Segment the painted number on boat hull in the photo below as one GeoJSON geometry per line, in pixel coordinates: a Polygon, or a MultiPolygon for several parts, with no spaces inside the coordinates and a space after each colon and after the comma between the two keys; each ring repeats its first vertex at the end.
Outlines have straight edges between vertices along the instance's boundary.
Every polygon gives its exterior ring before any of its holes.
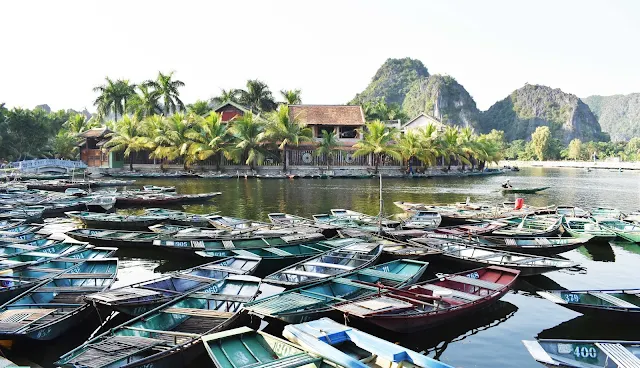
{"type": "Polygon", "coordinates": [[[591,346],[578,345],[574,347],[573,354],[576,358],[587,359],[596,359],[598,355],[598,352],[595,347],[591,346]]]}

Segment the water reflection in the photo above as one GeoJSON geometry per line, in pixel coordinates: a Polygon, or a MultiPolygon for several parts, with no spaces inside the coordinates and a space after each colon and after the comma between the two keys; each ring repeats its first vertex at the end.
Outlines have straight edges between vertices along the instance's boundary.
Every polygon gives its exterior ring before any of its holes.
{"type": "Polygon", "coordinates": [[[538,298],[537,291],[548,290],[562,290],[566,289],[552,279],[547,276],[543,275],[536,275],[523,278],[518,278],[515,285],[513,289],[525,295],[536,297],[538,298]]]}
{"type": "Polygon", "coordinates": [[[538,334],[537,338],[552,339],[596,340],[629,340],[634,341],[638,340],[637,326],[626,323],[618,323],[605,319],[600,319],[583,315],[561,323],[551,328],[545,329],[538,334]]]}
{"type": "Polygon", "coordinates": [[[588,242],[583,246],[579,248],[578,247],[578,251],[592,260],[598,262],[615,262],[615,255],[612,248],[610,244],[606,242],[588,242]]]}

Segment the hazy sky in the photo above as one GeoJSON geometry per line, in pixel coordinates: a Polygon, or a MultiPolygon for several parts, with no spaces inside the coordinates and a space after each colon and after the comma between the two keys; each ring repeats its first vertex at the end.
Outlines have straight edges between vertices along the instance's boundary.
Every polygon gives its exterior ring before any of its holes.
{"type": "Polygon", "coordinates": [[[0,101],[10,106],[32,107],[46,102],[54,109],[69,108],[94,110],[92,87],[103,83],[105,76],[138,82],[155,77],[158,71],[176,71],[176,77],[187,84],[181,94],[185,103],[216,96],[221,88],[241,88],[247,79],[258,78],[268,83],[275,95],[280,89],[301,88],[303,102],[323,104],[345,103],[366,86],[379,66],[388,58],[410,57],[420,59],[432,73],[449,74],[465,87],[483,110],[526,83],[548,85],[581,96],[640,92],[640,21],[640,1],[513,1],[430,1],[420,0],[368,1],[332,0],[264,1],[151,1],[129,0],[89,1],[14,0],[2,2],[0,73],[0,101]]]}

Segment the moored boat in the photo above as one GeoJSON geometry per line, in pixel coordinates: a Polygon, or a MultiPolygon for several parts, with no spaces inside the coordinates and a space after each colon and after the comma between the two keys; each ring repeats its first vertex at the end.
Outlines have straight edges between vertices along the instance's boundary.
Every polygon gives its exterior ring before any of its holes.
{"type": "Polygon", "coordinates": [[[145,230],[150,226],[157,224],[165,220],[167,218],[160,215],[131,215],[109,214],[81,211],[64,212],[68,217],[82,222],[85,226],[93,228],[101,228],[115,230],[145,230]]]}
{"type": "Polygon", "coordinates": [[[331,209],[330,211],[332,216],[342,219],[346,219],[354,221],[358,223],[369,225],[378,225],[385,227],[396,227],[400,225],[400,222],[396,220],[391,220],[384,218],[380,218],[377,216],[373,216],[350,210],[342,209],[331,209]]]}
{"type": "Polygon", "coordinates": [[[27,221],[24,219],[1,219],[0,222],[0,231],[3,231],[9,228],[25,224],[27,221]]]}
{"type": "Polygon", "coordinates": [[[327,318],[322,318],[317,320],[294,325],[285,326],[283,333],[284,337],[300,346],[306,351],[332,361],[344,367],[365,368],[370,366],[375,367],[393,367],[454,368],[449,365],[393,343],[379,338],[354,328],[336,322],[327,318]]]}
{"type": "Polygon", "coordinates": [[[18,225],[11,227],[7,227],[1,230],[0,231],[0,237],[4,238],[5,237],[16,237],[22,235],[36,232],[41,229],[43,225],[37,224],[21,224],[23,225],[18,225]]]}
{"type": "MultiPolygon", "coordinates": [[[[370,232],[367,232],[356,229],[347,228],[339,231],[340,237],[353,237],[362,239],[374,243],[383,245],[383,254],[393,259],[422,259],[432,255],[439,254],[440,251],[426,247],[408,243],[409,242],[392,239],[386,237],[378,236],[370,232]]],[[[403,230],[388,230],[394,232],[403,230]]]]}
{"type": "Polygon", "coordinates": [[[142,190],[149,192],[175,192],[176,190],[175,186],[164,186],[148,185],[144,185],[142,190]]]}
{"type": "Polygon", "coordinates": [[[630,368],[640,367],[640,341],[580,340],[539,339],[529,341],[523,340],[524,345],[535,360],[548,367],[565,367],[582,368],[589,367],[630,368]]]}
{"type": "Polygon", "coordinates": [[[480,235],[492,233],[501,230],[508,226],[508,224],[504,222],[500,221],[481,221],[466,224],[458,225],[447,227],[441,227],[434,229],[434,232],[442,234],[459,236],[480,235]]]}
{"type": "Polygon", "coordinates": [[[574,262],[562,259],[539,256],[534,256],[512,252],[508,252],[450,240],[451,239],[427,238],[418,238],[408,241],[414,243],[441,250],[442,254],[435,256],[465,266],[476,267],[497,266],[520,270],[520,276],[530,276],[558,270],[572,268],[578,265],[574,262]]]}
{"type": "Polygon", "coordinates": [[[338,226],[330,225],[332,224],[319,223],[311,219],[284,213],[269,213],[268,217],[271,223],[278,225],[293,226],[301,225],[306,226],[316,227],[320,229],[323,234],[328,238],[336,236],[339,228],[338,226]]]}
{"type": "Polygon", "coordinates": [[[279,319],[288,323],[298,323],[323,316],[331,312],[332,305],[359,297],[380,292],[381,288],[369,285],[379,283],[386,286],[399,287],[415,283],[426,270],[428,263],[411,260],[397,260],[366,268],[295,289],[245,305],[249,313],[265,318],[265,317],[279,319]]]}
{"type": "Polygon", "coordinates": [[[589,217],[590,213],[587,211],[579,207],[573,206],[561,205],[556,207],[556,213],[559,215],[570,217],[589,217]]]}
{"type": "Polygon", "coordinates": [[[416,210],[410,217],[402,222],[401,227],[404,229],[434,229],[438,227],[442,221],[442,217],[437,211],[421,210],[416,210]]]}
{"type": "Polygon", "coordinates": [[[547,256],[552,256],[570,251],[586,244],[592,237],[586,236],[580,238],[566,237],[519,237],[495,236],[485,236],[474,239],[479,241],[484,246],[501,250],[525,254],[547,256]]]}
{"type": "Polygon", "coordinates": [[[269,223],[264,222],[245,219],[226,216],[216,215],[208,216],[208,220],[211,225],[216,228],[221,229],[233,231],[252,231],[261,229],[265,230],[274,227],[274,225],[269,223]]]}
{"type": "Polygon", "coordinates": [[[602,218],[611,219],[621,219],[625,217],[624,213],[617,209],[608,207],[596,207],[589,211],[592,218],[597,219],[604,219],[602,218]]]}
{"type": "Polygon", "coordinates": [[[562,224],[563,218],[562,216],[552,215],[536,215],[532,216],[526,216],[522,218],[512,218],[500,220],[509,224],[506,228],[495,230],[492,234],[497,235],[515,237],[549,237],[557,234],[560,230],[562,224]]]}
{"type": "Polygon", "coordinates": [[[565,231],[566,231],[572,236],[577,238],[587,236],[591,236],[593,241],[607,241],[615,239],[617,235],[614,231],[602,226],[590,219],[578,217],[564,217],[562,225],[565,231]]]}
{"type": "Polygon", "coordinates": [[[215,213],[209,214],[199,214],[180,211],[167,209],[157,208],[149,208],[145,210],[145,214],[154,215],[159,215],[163,216],[167,218],[167,223],[175,225],[187,226],[196,227],[212,227],[208,220],[209,216],[215,215],[215,213]]]}
{"type": "Polygon", "coordinates": [[[564,307],[583,314],[601,318],[622,320],[629,321],[640,321],[640,289],[620,289],[616,290],[551,290],[539,291],[538,294],[546,299],[564,307]]]}
{"type": "Polygon", "coordinates": [[[547,189],[551,187],[547,186],[544,186],[542,187],[522,188],[510,187],[512,188],[501,188],[502,193],[514,193],[531,194],[539,192],[547,189]]]}
{"type": "Polygon", "coordinates": [[[637,243],[640,242],[640,226],[629,222],[617,219],[601,218],[596,218],[597,223],[601,226],[616,233],[620,237],[628,241],[637,243]]]}

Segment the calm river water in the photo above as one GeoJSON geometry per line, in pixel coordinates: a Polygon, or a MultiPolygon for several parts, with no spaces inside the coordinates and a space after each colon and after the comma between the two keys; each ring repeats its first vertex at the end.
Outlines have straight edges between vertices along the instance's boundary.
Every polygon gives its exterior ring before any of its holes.
{"type": "MultiPolygon", "coordinates": [[[[634,326],[613,325],[606,321],[594,321],[535,296],[535,290],[554,288],[639,288],[637,271],[640,266],[640,245],[625,243],[611,243],[585,247],[562,255],[586,267],[586,273],[555,272],[520,281],[516,290],[506,295],[493,310],[480,312],[456,323],[409,336],[395,335],[355,324],[365,330],[418,351],[424,351],[456,367],[539,367],[520,342],[524,339],[545,338],[625,339],[640,340],[640,334],[634,326]]],[[[629,211],[640,209],[640,173],[599,170],[588,172],[583,170],[534,168],[498,176],[467,178],[409,179],[383,179],[383,196],[386,214],[403,212],[392,204],[394,200],[429,203],[448,203],[470,199],[474,202],[497,203],[515,198],[503,196],[498,189],[501,182],[509,177],[514,187],[552,186],[548,190],[536,195],[521,195],[529,205],[567,204],[584,207],[609,206],[629,211]]],[[[193,193],[219,191],[223,193],[210,204],[185,206],[185,210],[201,213],[220,212],[226,215],[266,221],[269,212],[283,212],[306,216],[326,212],[333,208],[345,208],[376,215],[379,205],[379,187],[377,179],[241,179],[146,180],[136,184],[175,185],[178,192],[193,193]]],[[[157,277],[157,273],[191,266],[177,260],[154,260],[141,254],[119,253],[121,265],[117,287],[157,277]]],[[[46,367],[50,367],[57,357],[86,340],[96,326],[86,323],[58,341],[37,346],[18,346],[17,352],[46,367]]],[[[265,328],[271,333],[278,334],[283,326],[274,324],[265,328]]],[[[54,225],[62,229],[69,225],[54,225]]],[[[192,366],[203,366],[201,362],[192,366]]]]}

